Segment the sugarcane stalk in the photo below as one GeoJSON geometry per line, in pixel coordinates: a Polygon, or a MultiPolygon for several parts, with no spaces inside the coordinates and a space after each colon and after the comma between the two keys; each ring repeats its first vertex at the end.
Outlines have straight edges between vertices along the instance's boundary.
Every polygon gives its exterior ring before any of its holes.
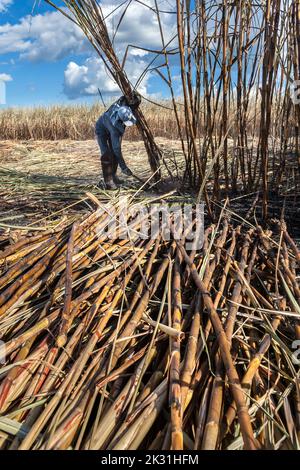
{"type": "Polygon", "coordinates": [[[74,240],[77,227],[74,223],[71,232],[70,237],[68,242],[66,262],[65,279],[65,299],[64,306],[62,314],[62,319],[59,334],[56,341],[56,345],[59,347],[65,346],[67,339],[67,333],[71,322],[70,315],[72,296],[72,260],[74,248],[74,240]]]}
{"type": "MultiPolygon", "coordinates": [[[[180,353],[180,342],[179,337],[172,339],[171,346],[170,371],[170,387],[169,396],[171,412],[171,450],[183,450],[182,418],[182,402],[180,382],[180,364],[181,360],[180,353]]],[[[180,270],[181,258],[181,254],[177,252],[173,274],[173,302],[172,323],[172,327],[179,332],[181,331],[182,313],[181,281],[181,274],[180,270]]]]}
{"type": "Polygon", "coordinates": [[[246,449],[253,450],[257,449],[257,445],[254,438],[253,431],[244,394],[242,390],[238,375],[234,366],[228,345],[227,338],[221,322],[212,302],[211,298],[197,272],[194,264],[190,262],[189,258],[184,248],[179,241],[177,243],[179,248],[183,256],[186,263],[189,264],[194,281],[197,287],[200,291],[203,297],[203,302],[207,309],[217,336],[223,362],[228,376],[230,388],[237,405],[239,421],[246,449]]]}

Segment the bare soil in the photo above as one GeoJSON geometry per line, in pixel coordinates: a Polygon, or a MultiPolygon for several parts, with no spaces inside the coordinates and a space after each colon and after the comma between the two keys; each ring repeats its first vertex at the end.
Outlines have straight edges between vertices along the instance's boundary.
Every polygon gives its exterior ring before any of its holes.
{"type": "MultiPolygon", "coordinates": [[[[99,148],[95,140],[84,141],[61,140],[57,141],[1,141],[0,146],[0,236],[5,237],[8,233],[16,232],[24,226],[39,227],[54,221],[56,224],[61,218],[71,216],[91,210],[86,196],[87,192],[93,193],[102,200],[110,196],[109,192],[104,192],[98,186],[102,179],[99,148]]],[[[141,181],[146,181],[151,177],[151,173],[146,152],[142,141],[124,141],[122,146],[125,160],[133,172],[141,181]]],[[[178,189],[178,183],[174,182],[181,170],[178,166],[181,160],[180,142],[162,138],[157,140],[164,152],[164,158],[172,174],[175,178],[172,184],[166,184],[158,190],[163,193],[178,189]],[[177,164],[173,163],[175,153],[177,164]]],[[[141,186],[141,182],[131,177],[125,184],[121,191],[137,192],[141,186]]],[[[162,165],[162,177],[166,182],[169,177],[165,165],[162,165]]]]}
{"type": "MultiPolygon", "coordinates": [[[[94,140],[79,141],[69,140],[53,141],[1,141],[0,146],[0,236],[7,236],[7,231],[11,232],[28,225],[39,226],[52,221],[56,223],[63,217],[76,216],[78,213],[91,210],[86,197],[87,191],[95,194],[103,200],[107,196],[97,185],[102,178],[98,143],[94,140]]],[[[152,188],[151,194],[162,194],[172,191],[183,194],[180,179],[184,164],[180,141],[161,138],[156,140],[163,151],[162,178],[164,182],[156,192],[156,187],[152,188]]],[[[300,239],[300,213],[299,194],[291,184],[290,189],[280,196],[270,194],[270,219],[279,217],[284,209],[290,231],[296,239],[300,239]]],[[[122,146],[125,160],[134,173],[142,180],[146,181],[151,175],[146,152],[142,141],[125,141],[122,146]]],[[[245,217],[255,198],[255,192],[248,195],[233,194],[230,207],[240,216],[245,217]]],[[[131,178],[122,190],[136,192],[141,186],[141,182],[131,178]]],[[[261,205],[259,199],[253,215],[259,220],[261,215],[261,205]]],[[[189,188],[185,188],[187,199],[191,194],[189,188]]]]}

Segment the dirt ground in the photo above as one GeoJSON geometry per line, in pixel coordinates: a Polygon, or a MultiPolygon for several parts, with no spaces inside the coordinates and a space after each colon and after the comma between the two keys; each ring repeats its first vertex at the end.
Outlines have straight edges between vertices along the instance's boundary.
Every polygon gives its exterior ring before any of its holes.
{"type": "MultiPolygon", "coordinates": [[[[56,223],[64,217],[75,216],[91,209],[86,193],[92,193],[102,200],[110,196],[98,187],[98,183],[102,179],[99,148],[95,140],[84,141],[60,140],[58,141],[1,141],[0,146],[0,240],[13,231],[24,230],[23,226],[39,227],[52,222],[56,223]]],[[[182,173],[184,165],[180,141],[161,138],[156,140],[163,152],[164,158],[161,169],[164,182],[158,193],[163,194],[172,191],[182,193],[179,177],[182,173]]],[[[279,197],[277,195],[270,205],[270,217],[279,218],[284,205],[290,229],[296,238],[300,239],[300,212],[299,199],[291,186],[291,191],[279,197]]],[[[122,146],[125,160],[134,173],[142,180],[146,181],[151,175],[146,152],[142,141],[124,141],[122,146]]],[[[231,199],[231,208],[238,214],[245,216],[255,197],[255,193],[231,199]]],[[[131,191],[135,194],[141,187],[141,183],[131,178],[121,191],[131,191]]],[[[261,205],[259,200],[254,214],[259,220],[261,211],[261,205]]],[[[155,185],[151,192],[151,197],[155,192],[155,185]]],[[[189,192],[185,197],[191,197],[189,192]]]]}
{"type": "MultiPolygon", "coordinates": [[[[5,237],[8,231],[15,230],[28,225],[38,227],[52,220],[56,221],[63,217],[72,215],[91,210],[86,197],[87,192],[93,193],[102,200],[107,196],[97,185],[102,179],[99,148],[96,140],[84,141],[61,140],[57,141],[4,141],[0,143],[0,236],[5,237]]],[[[152,176],[146,152],[142,141],[136,142],[124,141],[122,147],[125,160],[131,169],[141,180],[145,181],[152,176]]],[[[157,141],[164,153],[164,160],[175,179],[171,185],[167,183],[164,193],[176,188],[175,178],[180,174],[180,165],[183,161],[180,148],[180,142],[162,138],[157,141]],[[176,154],[176,165],[173,163],[176,154]]],[[[124,191],[137,192],[142,184],[131,177],[125,184],[124,191]]],[[[167,180],[169,176],[165,165],[162,163],[162,178],[167,180]]]]}
{"type": "MultiPolygon", "coordinates": [[[[62,182],[72,180],[87,184],[97,184],[101,178],[100,155],[97,142],[93,140],[81,141],[62,140],[57,142],[49,141],[28,141],[20,142],[6,141],[0,143],[0,167],[14,171],[25,173],[36,176],[41,175],[61,178],[62,182]]],[[[125,160],[134,173],[141,178],[149,177],[151,173],[148,163],[147,155],[142,141],[123,141],[122,148],[125,160]]],[[[172,155],[181,153],[179,141],[173,141],[162,138],[157,140],[157,142],[165,153],[168,161],[172,160],[172,155]]]]}

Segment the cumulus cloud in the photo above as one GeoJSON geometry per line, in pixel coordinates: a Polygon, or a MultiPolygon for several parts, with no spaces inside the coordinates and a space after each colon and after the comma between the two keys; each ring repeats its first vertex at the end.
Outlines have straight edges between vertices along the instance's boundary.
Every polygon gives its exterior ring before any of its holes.
{"type": "MultiPolygon", "coordinates": [[[[65,70],[64,91],[69,98],[98,94],[98,86],[103,93],[118,93],[118,87],[108,75],[104,65],[98,57],[93,56],[94,52],[91,46],[80,29],[72,22],[56,11],[51,11],[39,15],[23,17],[16,25],[8,23],[0,26],[0,54],[11,53],[16,53],[21,60],[27,60],[32,62],[60,60],[71,55],[76,55],[76,59],[70,62],[65,70]],[[82,61],[77,57],[83,54],[85,56],[82,61]]],[[[160,50],[162,46],[158,22],[155,12],[147,7],[154,7],[154,0],[144,0],[143,4],[132,1],[128,8],[115,37],[114,33],[124,10],[125,5],[119,8],[120,0],[102,0],[101,5],[110,36],[114,38],[114,47],[121,62],[128,45],[134,45],[143,48],[160,50]]],[[[134,82],[146,66],[151,56],[146,50],[130,47],[125,67],[129,78],[134,82]]],[[[176,16],[162,12],[161,19],[165,35],[165,42],[168,43],[172,37],[176,35],[176,16]]],[[[168,0],[162,0],[159,4],[160,8],[168,10],[173,9],[168,0]]],[[[148,75],[141,86],[145,93],[147,90],[148,75]]]]}
{"type": "MultiPolygon", "coordinates": [[[[133,2],[127,10],[117,34],[114,43],[115,48],[120,61],[123,59],[127,46],[133,44],[142,48],[130,48],[127,57],[125,65],[125,71],[134,85],[147,66],[149,53],[143,49],[157,49],[160,50],[162,46],[156,14],[143,5],[133,2]]],[[[86,96],[98,94],[98,87],[102,94],[112,94],[119,93],[119,89],[117,85],[109,75],[102,61],[97,58],[89,58],[81,65],[73,61],[68,64],[65,74],[64,92],[69,98],[74,99],[80,96],[86,96]]],[[[103,16],[107,16],[106,22],[108,26],[109,33],[113,36],[116,27],[123,9],[119,9],[114,15],[108,16],[111,11],[115,10],[117,4],[121,2],[114,2],[110,1],[102,1],[103,16]]],[[[163,14],[162,19],[165,35],[166,44],[175,34],[175,17],[168,14],[163,14]]],[[[143,94],[147,94],[147,87],[150,77],[146,75],[139,87],[139,91],[143,94]]],[[[153,2],[148,1],[148,5],[153,6],[153,2]]],[[[171,9],[168,3],[168,9],[171,9]]]]}
{"type": "Polygon", "coordinates": [[[3,82],[8,82],[13,80],[11,75],[4,73],[0,73],[0,81],[3,82]]]}
{"type": "Polygon", "coordinates": [[[8,8],[12,5],[13,1],[14,0],[0,0],[0,13],[7,11],[8,8]]]}
{"type": "MultiPolygon", "coordinates": [[[[70,99],[75,99],[84,96],[90,96],[98,94],[98,87],[103,95],[112,95],[120,93],[119,87],[109,75],[102,60],[96,57],[92,57],[85,60],[84,64],[80,65],[73,61],[69,63],[65,71],[64,92],[70,99]]],[[[141,60],[138,61],[129,59],[126,65],[126,71],[130,80],[135,81],[143,71],[147,64],[141,60]]],[[[147,78],[141,84],[139,90],[142,94],[147,94],[147,78]]]]}
{"type": "Polygon", "coordinates": [[[78,54],[91,51],[91,47],[86,40],[83,33],[78,27],[59,12],[55,11],[33,16],[27,16],[21,19],[18,23],[13,25],[9,23],[0,26],[0,53],[3,54],[11,52],[19,53],[21,59],[25,59],[31,61],[42,61],[40,60],[52,61],[61,59],[71,54],[78,54]]]}
{"type": "MultiPolygon", "coordinates": [[[[127,9],[122,21],[120,28],[116,36],[115,45],[117,49],[122,47],[125,44],[133,44],[142,48],[161,50],[162,46],[157,16],[155,12],[146,6],[154,8],[156,2],[152,1],[142,3],[132,2],[127,9]]],[[[164,37],[166,45],[176,34],[176,18],[173,14],[161,13],[161,20],[164,32],[164,37]]],[[[125,8],[121,8],[115,13],[107,18],[108,30],[112,36],[123,12],[125,8]]],[[[116,4],[120,4],[120,2],[103,1],[102,5],[104,16],[107,15],[116,8],[116,4]]],[[[165,6],[167,10],[174,10],[174,6],[171,8],[169,2],[159,2],[160,10],[165,6]]],[[[146,53],[143,50],[133,49],[135,55],[143,55],[146,53]]]]}
{"type": "MultiPolygon", "coordinates": [[[[91,47],[79,27],[57,11],[51,11],[46,13],[23,17],[16,25],[8,23],[0,26],[0,53],[4,54],[11,52],[19,53],[21,58],[33,61],[47,60],[49,61],[64,58],[71,54],[79,54],[91,51],[91,47]]],[[[133,2],[127,10],[115,39],[115,46],[120,53],[125,51],[127,44],[133,44],[147,48],[161,48],[161,43],[156,15],[144,5],[133,2]]],[[[108,1],[101,2],[109,33],[113,35],[124,8],[119,8],[113,15],[112,13],[120,2],[108,1]]],[[[174,32],[171,27],[174,23],[173,15],[163,15],[162,20],[166,34],[166,42],[174,32]]],[[[146,53],[135,49],[133,54],[142,56],[146,53]]],[[[0,0],[4,2],[9,0],[0,0]]]]}

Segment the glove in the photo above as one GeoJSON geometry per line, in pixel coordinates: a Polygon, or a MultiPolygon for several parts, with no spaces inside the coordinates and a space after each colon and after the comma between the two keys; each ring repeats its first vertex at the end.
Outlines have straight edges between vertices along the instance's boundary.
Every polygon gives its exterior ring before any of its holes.
{"type": "Polygon", "coordinates": [[[131,171],[128,167],[126,167],[122,169],[122,173],[126,175],[127,176],[131,176],[133,175],[131,171]]]}
{"type": "Polygon", "coordinates": [[[141,96],[138,92],[134,91],[133,92],[131,98],[132,99],[129,99],[128,103],[131,108],[131,109],[135,110],[140,106],[141,102],[141,96]]]}

